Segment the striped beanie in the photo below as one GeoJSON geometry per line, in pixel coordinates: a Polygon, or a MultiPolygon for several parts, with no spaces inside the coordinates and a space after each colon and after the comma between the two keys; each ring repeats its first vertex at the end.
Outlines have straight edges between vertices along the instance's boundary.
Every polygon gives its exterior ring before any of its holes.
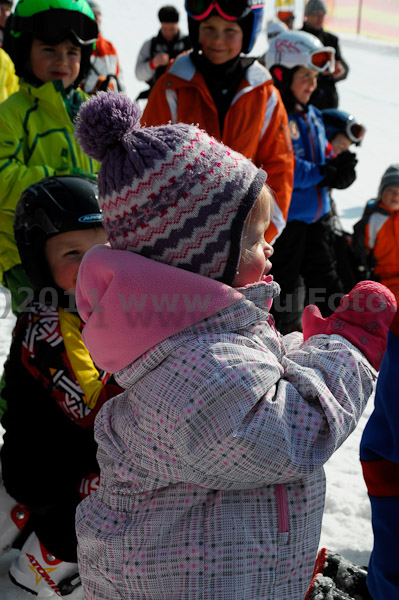
{"type": "Polygon", "coordinates": [[[132,251],[157,261],[193,272],[232,285],[240,258],[241,240],[246,219],[257,199],[266,179],[266,173],[240,154],[232,150],[193,125],[179,124],[154,127],[140,127],[140,108],[123,94],[112,92],[100,92],[85,102],[79,112],[76,127],[76,135],[84,152],[102,163],[98,177],[99,197],[106,232],[112,248],[132,251]]]}

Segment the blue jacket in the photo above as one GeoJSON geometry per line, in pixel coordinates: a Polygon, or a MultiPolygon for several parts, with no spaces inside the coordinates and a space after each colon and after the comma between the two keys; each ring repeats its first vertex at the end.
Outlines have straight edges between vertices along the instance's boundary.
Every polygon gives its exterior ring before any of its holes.
{"type": "Polygon", "coordinates": [[[364,476],[371,502],[374,545],[370,560],[367,584],[374,600],[399,600],[399,517],[399,395],[397,385],[399,373],[399,337],[390,331],[388,335],[387,349],[382,364],[378,379],[375,398],[375,408],[365,428],[361,441],[360,454],[364,476]]]}
{"type": "Polygon", "coordinates": [[[318,185],[323,179],[318,165],[325,164],[327,140],[321,113],[315,106],[309,105],[307,111],[296,111],[288,115],[290,131],[295,159],[294,186],[287,222],[297,220],[309,223],[316,222],[332,208],[328,189],[318,185]]]}

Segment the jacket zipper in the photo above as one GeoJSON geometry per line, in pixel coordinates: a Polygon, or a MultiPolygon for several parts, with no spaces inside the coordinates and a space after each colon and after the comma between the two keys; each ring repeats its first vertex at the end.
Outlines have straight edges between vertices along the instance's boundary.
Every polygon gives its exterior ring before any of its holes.
{"type": "Polygon", "coordinates": [[[275,484],[275,490],[277,501],[278,513],[279,529],[279,533],[285,533],[289,531],[288,506],[287,492],[285,484],[275,484]]]}
{"type": "MultiPolygon", "coordinates": [[[[313,161],[316,165],[316,153],[314,140],[311,128],[308,120],[307,115],[304,114],[303,117],[307,126],[309,133],[309,137],[310,139],[313,161]]],[[[316,192],[318,200],[318,204],[319,206],[318,211],[315,217],[312,222],[316,222],[318,219],[322,209],[322,203],[321,194],[318,185],[316,185],[316,192]]]]}

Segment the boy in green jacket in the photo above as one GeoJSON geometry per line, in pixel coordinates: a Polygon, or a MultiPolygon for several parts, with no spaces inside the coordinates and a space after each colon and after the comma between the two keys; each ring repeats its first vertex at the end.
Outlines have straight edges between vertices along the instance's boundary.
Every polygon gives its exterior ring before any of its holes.
{"type": "Polygon", "coordinates": [[[3,46],[13,60],[17,74],[20,78],[20,90],[0,105],[0,280],[11,292],[13,312],[17,314],[29,291],[30,286],[23,271],[13,232],[14,213],[18,199],[27,187],[47,176],[73,174],[95,175],[100,166],[83,153],[75,139],[73,120],[80,106],[87,96],[77,86],[84,77],[89,66],[90,56],[98,34],[98,29],[91,9],[85,0],[19,0],[14,11],[7,22],[3,46]]]}

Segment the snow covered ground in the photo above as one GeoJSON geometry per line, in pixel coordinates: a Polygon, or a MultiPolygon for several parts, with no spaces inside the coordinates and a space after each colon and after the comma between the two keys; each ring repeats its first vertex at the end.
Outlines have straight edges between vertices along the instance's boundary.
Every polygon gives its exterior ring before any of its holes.
{"type": "MultiPolygon", "coordinates": [[[[367,132],[363,145],[356,151],[359,159],[356,182],[347,190],[333,193],[345,228],[350,231],[353,224],[361,215],[365,202],[375,195],[382,174],[388,165],[399,160],[398,144],[399,136],[399,47],[354,37],[341,36],[342,53],[350,66],[350,72],[347,80],[339,84],[340,102],[342,109],[353,112],[357,119],[366,124],[367,132]]],[[[360,438],[365,424],[373,408],[371,400],[357,429],[334,455],[326,465],[327,483],[327,494],[321,544],[360,564],[367,564],[372,545],[372,534],[370,522],[370,508],[358,458],[360,438]]],[[[119,52],[128,95],[133,99],[145,86],[135,79],[134,70],[136,57],[143,41],[154,34],[158,29],[157,11],[165,2],[160,1],[142,2],[127,0],[117,0],[111,3],[99,0],[103,10],[103,34],[114,42],[119,52]]],[[[0,600],[27,600],[33,596],[18,589],[8,580],[7,573],[10,561],[17,554],[13,551],[0,559],[0,600]]],[[[0,287],[0,373],[8,350],[13,321],[7,306],[7,297],[0,287]]],[[[266,37],[261,33],[255,48],[257,53],[262,54],[266,48],[266,37]]],[[[173,3],[181,10],[183,31],[185,27],[183,0],[178,0],[173,3]]],[[[70,600],[78,600],[80,594],[76,592],[70,596],[70,600]]]]}

